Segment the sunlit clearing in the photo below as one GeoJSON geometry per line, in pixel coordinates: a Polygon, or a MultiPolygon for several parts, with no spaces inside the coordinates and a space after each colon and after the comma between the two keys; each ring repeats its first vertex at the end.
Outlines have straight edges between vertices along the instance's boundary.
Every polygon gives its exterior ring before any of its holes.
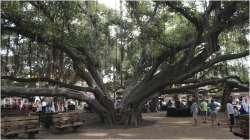
{"type": "Polygon", "coordinates": [[[79,135],[86,136],[94,136],[101,137],[109,135],[106,133],[82,133],[79,135]]]}

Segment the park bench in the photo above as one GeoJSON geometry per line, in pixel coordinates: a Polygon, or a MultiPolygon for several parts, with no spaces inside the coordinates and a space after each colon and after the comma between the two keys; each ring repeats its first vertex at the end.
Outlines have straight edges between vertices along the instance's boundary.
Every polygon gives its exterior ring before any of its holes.
{"type": "Polygon", "coordinates": [[[236,125],[233,129],[233,133],[237,136],[244,137],[242,138],[249,139],[249,115],[247,114],[245,115],[240,115],[238,120],[238,124],[236,124],[236,125]]]}
{"type": "Polygon", "coordinates": [[[34,115],[26,114],[19,115],[21,114],[15,115],[13,114],[9,116],[1,116],[1,135],[4,137],[9,138],[13,138],[18,136],[18,134],[28,134],[29,139],[30,138],[34,138],[35,134],[39,132],[39,117],[34,115]]]}
{"type": "Polygon", "coordinates": [[[69,112],[50,113],[44,113],[40,114],[40,119],[43,124],[44,124],[45,128],[50,128],[53,133],[58,133],[56,132],[61,131],[65,129],[66,128],[73,128],[74,131],[78,131],[77,130],[82,124],[83,126],[83,121],[81,120],[80,113],[79,111],[71,111],[69,112]]]}

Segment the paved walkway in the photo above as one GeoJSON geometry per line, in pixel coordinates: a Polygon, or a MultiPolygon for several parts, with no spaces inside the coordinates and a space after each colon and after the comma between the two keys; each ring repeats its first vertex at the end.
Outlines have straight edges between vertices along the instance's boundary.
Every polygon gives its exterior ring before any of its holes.
{"type": "Polygon", "coordinates": [[[147,113],[143,115],[143,116],[146,121],[144,121],[144,125],[138,128],[113,128],[111,129],[101,125],[93,125],[84,126],[77,132],[70,132],[70,130],[63,132],[59,134],[52,134],[45,130],[39,133],[35,138],[58,139],[101,139],[108,138],[117,139],[115,138],[122,139],[122,138],[129,139],[241,139],[235,136],[230,132],[224,117],[224,115],[220,115],[220,119],[222,123],[221,127],[216,126],[212,127],[210,122],[205,124],[200,122],[198,126],[193,126],[191,117],[165,117],[165,113],[161,112],[159,113],[147,113]]]}

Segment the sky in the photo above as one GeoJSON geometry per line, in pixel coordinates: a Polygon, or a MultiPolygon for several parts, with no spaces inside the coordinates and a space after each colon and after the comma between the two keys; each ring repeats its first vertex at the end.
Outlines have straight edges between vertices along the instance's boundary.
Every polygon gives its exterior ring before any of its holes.
{"type": "Polygon", "coordinates": [[[110,8],[114,9],[118,9],[117,10],[120,8],[120,0],[100,0],[97,2],[105,5],[110,8]]]}

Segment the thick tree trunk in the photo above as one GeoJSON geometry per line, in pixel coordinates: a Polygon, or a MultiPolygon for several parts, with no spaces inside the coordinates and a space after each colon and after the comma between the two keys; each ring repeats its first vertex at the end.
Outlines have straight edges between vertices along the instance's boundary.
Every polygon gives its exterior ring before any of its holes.
{"type": "Polygon", "coordinates": [[[226,105],[228,101],[231,94],[231,92],[233,88],[228,85],[226,85],[224,90],[223,93],[221,104],[221,111],[224,112],[226,111],[226,105]]]}
{"type": "MultiPolygon", "coordinates": [[[[138,94],[135,94],[133,89],[130,89],[130,94],[133,94],[134,96],[134,98],[125,98],[123,101],[124,105],[123,103],[122,114],[122,118],[120,122],[118,123],[120,123],[127,126],[132,126],[137,127],[141,124],[143,119],[142,116],[142,111],[145,103],[150,99],[154,99],[158,97],[160,95],[159,92],[154,92],[154,90],[151,94],[147,94],[147,91],[150,92],[152,91],[146,89],[148,89],[147,87],[149,86],[145,86],[143,83],[144,86],[142,86],[140,91],[138,90],[136,90],[136,93],[138,94]],[[140,94],[145,94],[146,92],[146,96],[143,97],[145,98],[138,98],[142,95],[140,94]],[[130,99],[135,99],[136,97],[136,100],[132,100],[130,99]]],[[[153,88],[153,85],[152,86],[153,88]]]]}
{"type": "Polygon", "coordinates": [[[134,105],[131,104],[131,105],[125,108],[122,109],[121,118],[120,122],[119,123],[126,126],[133,126],[137,127],[141,124],[142,120],[141,108],[136,104],[132,104],[134,105]]]}
{"type": "Polygon", "coordinates": [[[157,112],[158,110],[157,106],[158,108],[158,97],[155,97],[151,99],[150,106],[150,111],[153,112],[157,112]]]}

